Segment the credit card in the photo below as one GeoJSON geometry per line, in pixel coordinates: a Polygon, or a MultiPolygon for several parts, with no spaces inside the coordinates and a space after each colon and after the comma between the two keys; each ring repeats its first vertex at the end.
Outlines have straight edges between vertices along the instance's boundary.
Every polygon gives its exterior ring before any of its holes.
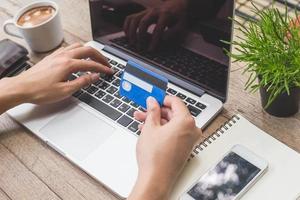
{"type": "Polygon", "coordinates": [[[120,85],[120,95],[124,96],[146,109],[146,101],[149,96],[154,97],[162,107],[166,92],[168,83],[168,79],[143,67],[136,63],[129,60],[125,68],[122,77],[120,85]]]}

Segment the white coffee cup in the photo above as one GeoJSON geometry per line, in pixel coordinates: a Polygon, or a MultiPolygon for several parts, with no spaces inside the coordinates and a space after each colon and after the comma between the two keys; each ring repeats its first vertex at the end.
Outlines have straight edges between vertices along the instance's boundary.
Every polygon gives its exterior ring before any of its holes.
{"type": "Polygon", "coordinates": [[[25,39],[28,44],[33,51],[38,52],[46,52],[54,49],[62,43],[63,39],[63,31],[60,18],[59,9],[58,5],[54,2],[45,0],[46,1],[40,1],[34,2],[24,7],[18,11],[14,18],[6,21],[3,26],[3,30],[8,34],[17,37],[25,39]],[[27,27],[21,26],[17,23],[19,18],[27,11],[37,7],[42,7],[44,6],[50,6],[55,9],[55,13],[47,20],[41,23],[31,27],[27,27]]]}

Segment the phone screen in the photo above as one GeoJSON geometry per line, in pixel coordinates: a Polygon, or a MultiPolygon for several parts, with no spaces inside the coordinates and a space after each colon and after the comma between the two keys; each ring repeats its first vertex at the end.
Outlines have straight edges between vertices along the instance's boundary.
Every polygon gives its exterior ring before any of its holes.
{"type": "Polygon", "coordinates": [[[232,200],[261,170],[257,167],[235,153],[234,152],[230,152],[212,169],[205,174],[188,192],[190,196],[197,200],[232,200]]]}

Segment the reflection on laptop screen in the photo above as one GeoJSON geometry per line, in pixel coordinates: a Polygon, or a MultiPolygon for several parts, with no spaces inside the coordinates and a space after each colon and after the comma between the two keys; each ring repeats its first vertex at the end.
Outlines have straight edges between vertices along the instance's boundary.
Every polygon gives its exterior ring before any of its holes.
{"type": "Polygon", "coordinates": [[[207,90],[211,91],[221,97],[226,98],[229,62],[229,58],[224,52],[224,48],[229,50],[230,46],[221,42],[221,40],[231,41],[232,31],[232,23],[229,18],[233,15],[234,0],[228,0],[142,0],[90,0],[90,8],[93,34],[93,38],[98,41],[107,45],[110,45],[137,57],[178,77],[207,90]]]}

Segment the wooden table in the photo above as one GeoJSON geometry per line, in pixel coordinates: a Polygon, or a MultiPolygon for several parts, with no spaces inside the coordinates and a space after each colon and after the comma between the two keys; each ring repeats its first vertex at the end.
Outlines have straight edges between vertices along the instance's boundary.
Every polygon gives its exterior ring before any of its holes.
{"type": "MultiPolygon", "coordinates": [[[[70,199],[74,200],[81,199],[89,200],[102,199],[117,199],[106,190],[100,184],[73,165],[29,132],[10,119],[7,114],[3,114],[0,118],[0,199],[70,199]]],[[[265,113],[262,108],[260,102],[260,98],[258,94],[250,94],[244,91],[244,85],[248,75],[241,75],[243,68],[241,64],[234,64],[231,69],[230,81],[229,98],[222,113],[217,117],[205,131],[205,135],[209,135],[220,126],[235,113],[239,113],[243,115],[256,125],[300,153],[300,115],[299,113],[293,117],[284,119],[275,118],[265,113]]],[[[61,8],[62,19],[65,33],[65,43],[68,44],[75,42],[85,42],[91,40],[91,35],[88,2],[87,0],[78,0],[58,1],[61,8]]],[[[7,19],[11,18],[19,8],[32,1],[28,0],[0,0],[0,26],[7,19]]],[[[0,39],[9,38],[25,46],[24,41],[8,36],[1,30],[0,33],[0,39]]],[[[35,63],[46,55],[30,53],[31,62],[35,63]]]]}

